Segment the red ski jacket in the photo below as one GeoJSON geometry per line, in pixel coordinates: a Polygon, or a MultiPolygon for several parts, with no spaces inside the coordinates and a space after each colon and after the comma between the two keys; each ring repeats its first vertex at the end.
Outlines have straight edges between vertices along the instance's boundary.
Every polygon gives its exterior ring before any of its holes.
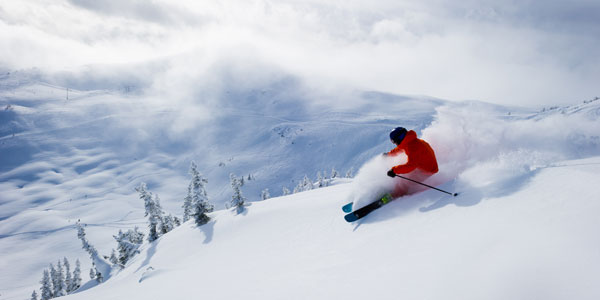
{"type": "Polygon", "coordinates": [[[413,171],[417,169],[433,174],[438,172],[438,167],[436,158],[433,150],[429,144],[422,139],[418,139],[415,131],[411,130],[407,132],[405,137],[399,145],[388,153],[388,155],[393,156],[397,155],[401,152],[404,151],[408,158],[407,163],[393,167],[392,169],[395,174],[405,174],[413,171]]]}

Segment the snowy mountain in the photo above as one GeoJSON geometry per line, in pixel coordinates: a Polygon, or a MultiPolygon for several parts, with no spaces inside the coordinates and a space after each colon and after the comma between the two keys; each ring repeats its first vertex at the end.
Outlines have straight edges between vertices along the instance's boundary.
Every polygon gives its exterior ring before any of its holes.
{"type": "Polygon", "coordinates": [[[333,297],[394,299],[400,296],[415,299],[597,298],[600,292],[594,284],[600,260],[596,235],[598,203],[594,188],[600,163],[600,101],[589,101],[576,106],[535,109],[511,108],[477,102],[450,102],[424,97],[411,97],[372,92],[345,92],[345,102],[332,109],[313,99],[332,95],[310,91],[294,78],[280,77],[249,87],[233,83],[218,93],[220,102],[200,100],[183,109],[149,96],[111,90],[74,90],[46,82],[39,76],[28,72],[3,76],[0,103],[0,161],[0,250],[2,254],[0,279],[2,299],[23,299],[38,287],[44,268],[64,257],[81,260],[85,283],[91,262],[77,238],[76,221],[86,224],[87,239],[105,256],[117,245],[112,236],[138,225],[145,232],[144,204],[134,189],[143,181],[157,195],[166,211],[180,216],[187,186],[189,162],[195,161],[206,178],[209,198],[217,207],[210,223],[200,227],[188,222],[142,248],[123,270],[114,271],[106,282],[90,289],[91,281],[68,299],[183,299],[199,293],[213,298],[326,299],[333,297]],[[359,192],[375,188],[370,184],[385,182],[388,167],[375,158],[392,147],[386,134],[399,125],[416,130],[436,150],[441,170],[429,183],[461,194],[454,198],[433,190],[398,199],[356,224],[347,224],[340,208],[359,192]],[[314,181],[318,172],[329,174],[334,167],[342,174],[354,167],[355,179],[337,179],[334,186],[281,197],[282,186],[291,189],[307,174],[314,181]],[[223,208],[232,195],[229,173],[251,178],[242,189],[251,204],[241,216],[223,208]],[[260,192],[267,187],[274,198],[260,202],[260,192]],[[211,116],[201,113],[209,105],[211,116]]]}
{"type": "Polygon", "coordinates": [[[600,58],[593,49],[600,48],[600,1],[456,1],[220,0],[216,1],[126,0],[0,0],[0,300],[46,299],[66,294],[72,299],[171,299],[210,298],[293,299],[342,297],[352,299],[598,299],[599,242],[597,232],[598,197],[595,188],[600,160],[600,101],[597,94],[600,58]],[[341,207],[351,200],[357,207],[370,202],[397,182],[385,173],[406,158],[381,156],[393,147],[387,134],[398,125],[413,130],[434,148],[441,171],[425,183],[460,195],[455,197],[430,189],[398,199],[354,224],[345,223],[341,207]]]}

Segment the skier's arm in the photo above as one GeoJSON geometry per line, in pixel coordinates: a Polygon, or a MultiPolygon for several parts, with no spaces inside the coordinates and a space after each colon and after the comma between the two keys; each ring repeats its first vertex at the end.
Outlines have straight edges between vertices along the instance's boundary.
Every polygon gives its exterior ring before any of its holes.
{"type": "Polygon", "coordinates": [[[395,174],[405,174],[413,171],[417,168],[417,164],[414,162],[418,161],[414,156],[419,154],[417,153],[408,149],[404,152],[406,152],[407,158],[407,162],[404,164],[396,166],[391,169],[395,174]]]}
{"type": "Polygon", "coordinates": [[[408,162],[405,164],[396,166],[392,168],[392,171],[396,174],[405,174],[413,171],[416,169],[416,165],[412,164],[409,162],[408,162]]]}

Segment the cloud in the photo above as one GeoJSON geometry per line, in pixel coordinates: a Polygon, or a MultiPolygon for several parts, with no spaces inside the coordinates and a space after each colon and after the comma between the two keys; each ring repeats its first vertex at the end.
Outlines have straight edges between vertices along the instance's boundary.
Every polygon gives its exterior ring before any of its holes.
{"type": "Polygon", "coordinates": [[[173,5],[156,1],[126,0],[106,0],[102,1],[86,0],[68,0],[71,4],[105,16],[119,16],[124,18],[128,18],[165,25],[173,25],[189,23],[190,24],[198,24],[203,19],[189,13],[185,10],[173,5]]]}
{"type": "Polygon", "coordinates": [[[65,0],[48,5],[38,0],[5,3],[0,10],[0,36],[5,42],[0,47],[0,65],[12,70],[35,67],[53,71],[78,70],[83,66],[98,65],[114,66],[118,69],[125,65],[161,64],[166,68],[143,68],[146,81],[155,81],[171,68],[180,74],[195,74],[203,77],[215,73],[215,62],[226,60],[261,61],[300,78],[313,87],[340,86],[353,89],[376,90],[401,94],[420,94],[455,100],[474,99],[513,105],[532,105],[574,103],[597,96],[596,78],[600,77],[600,59],[593,50],[599,48],[599,3],[582,0],[571,2],[531,0],[514,2],[482,0],[454,2],[438,0],[412,1],[301,1],[177,1],[109,1],[65,0]]]}

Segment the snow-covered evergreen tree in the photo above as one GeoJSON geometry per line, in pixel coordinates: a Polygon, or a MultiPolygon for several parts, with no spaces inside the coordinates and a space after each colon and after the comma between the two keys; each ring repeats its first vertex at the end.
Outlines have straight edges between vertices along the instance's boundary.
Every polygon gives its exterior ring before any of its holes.
{"type": "Polygon", "coordinates": [[[115,249],[112,249],[111,255],[109,259],[110,262],[114,265],[116,265],[122,267],[119,263],[119,262],[115,249]]]}
{"type": "Polygon", "coordinates": [[[293,194],[295,194],[303,191],[303,182],[301,181],[299,181],[295,188],[293,190],[293,194]]]}
{"type": "Polygon", "coordinates": [[[264,200],[271,198],[271,196],[269,192],[269,189],[268,188],[264,189],[261,193],[261,199],[264,200]]]}
{"type": "Polygon", "coordinates": [[[89,272],[90,279],[95,280],[99,283],[101,283],[104,281],[104,277],[101,272],[97,269],[97,268],[93,261],[92,263],[92,267],[90,269],[90,274],[89,272]]]}
{"type": "Polygon", "coordinates": [[[131,229],[124,233],[120,229],[118,235],[113,236],[118,244],[117,251],[118,249],[118,264],[123,267],[129,260],[139,252],[139,248],[142,243],[144,238],[144,234],[138,231],[138,227],[135,227],[132,231],[131,229]]]}
{"type": "Polygon", "coordinates": [[[39,282],[42,284],[41,289],[41,300],[48,300],[52,298],[53,294],[52,289],[53,291],[52,283],[49,272],[46,268],[43,272],[43,277],[41,281],[39,282]]]}
{"type": "Polygon", "coordinates": [[[323,176],[321,172],[318,172],[317,175],[317,181],[316,186],[320,188],[325,187],[328,185],[326,178],[323,176]]]}
{"type": "Polygon", "coordinates": [[[331,174],[330,178],[333,179],[338,177],[339,175],[338,171],[334,168],[332,168],[331,173],[331,174]]]}
{"type": "Polygon", "coordinates": [[[156,239],[157,238],[161,236],[162,234],[166,233],[163,229],[163,220],[164,212],[160,203],[160,199],[158,195],[154,193],[154,198],[152,201],[153,205],[151,205],[151,209],[148,213],[149,222],[150,224],[154,224],[153,227],[155,228],[157,235],[156,239]]]}
{"type": "Polygon", "coordinates": [[[305,175],[302,181],[302,191],[308,191],[314,189],[314,185],[312,181],[305,175]]]}
{"type": "Polygon", "coordinates": [[[34,300],[38,300],[38,296],[36,291],[34,290],[32,293],[31,298],[29,299],[34,300]]]}
{"type": "Polygon", "coordinates": [[[76,266],[73,272],[73,274],[71,284],[69,288],[69,292],[72,292],[77,290],[81,285],[82,280],[81,275],[81,268],[79,259],[77,259],[76,262],[76,266]]]}
{"type": "Polygon", "coordinates": [[[186,197],[184,198],[184,202],[183,207],[184,211],[183,218],[183,222],[184,222],[188,221],[191,217],[193,213],[193,197],[192,193],[193,187],[193,181],[189,183],[188,187],[188,191],[186,197]]]}
{"type": "Polygon", "coordinates": [[[82,241],[83,249],[89,253],[92,260],[93,265],[95,266],[94,269],[96,269],[96,275],[95,279],[99,282],[103,281],[105,277],[109,275],[111,270],[111,264],[103,259],[103,258],[99,256],[97,251],[88,241],[86,237],[85,230],[78,220],[76,224],[78,231],[78,238],[82,241]]]}
{"type": "Polygon", "coordinates": [[[96,281],[100,283],[104,282],[104,275],[98,270],[99,269],[95,267],[95,266],[94,264],[94,269],[96,272],[96,281]]]}
{"type": "Polygon", "coordinates": [[[71,292],[72,282],[73,280],[70,269],[70,264],[67,258],[65,256],[63,259],[63,264],[65,272],[65,287],[67,294],[71,292]]]}
{"type": "Polygon", "coordinates": [[[85,231],[83,227],[79,221],[76,224],[78,232],[78,238],[81,240],[83,249],[87,252],[89,253],[92,258],[98,256],[98,253],[96,249],[89,242],[86,237],[85,231]]]}
{"type": "Polygon", "coordinates": [[[241,188],[242,184],[240,179],[238,179],[232,172],[230,175],[230,180],[233,191],[232,200],[228,203],[227,208],[234,208],[236,209],[238,214],[242,212],[243,212],[246,199],[242,194],[241,188]]]}
{"type": "Polygon", "coordinates": [[[188,194],[191,198],[190,204],[191,210],[190,217],[194,217],[196,224],[200,226],[205,224],[209,222],[211,218],[206,214],[214,211],[214,206],[210,203],[208,199],[208,195],[206,191],[206,185],[208,182],[208,180],[202,176],[194,162],[191,162],[189,174],[190,173],[192,177],[188,194]]]}
{"type": "Polygon", "coordinates": [[[140,195],[140,199],[144,200],[145,212],[145,217],[148,217],[149,224],[149,228],[148,241],[152,242],[159,238],[161,231],[160,227],[163,213],[158,196],[153,197],[151,192],[148,191],[145,183],[141,183],[139,187],[136,188],[136,190],[140,195]]]}
{"type": "Polygon", "coordinates": [[[52,285],[52,298],[56,297],[55,292],[56,294],[56,291],[59,286],[59,284],[57,280],[57,271],[54,265],[52,264],[51,263],[49,267],[50,269],[50,278],[52,285]]]}
{"type": "Polygon", "coordinates": [[[206,214],[211,212],[214,210],[214,206],[207,201],[199,201],[195,203],[195,208],[194,217],[196,224],[200,226],[205,224],[209,222],[211,218],[206,214]]]}
{"type": "Polygon", "coordinates": [[[347,178],[352,178],[353,176],[353,174],[354,170],[352,166],[347,172],[345,176],[347,178]]]}
{"type": "Polygon", "coordinates": [[[288,188],[284,186],[282,189],[282,192],[284,196],[287,195],[289,195],[291,192],[288,188]]]}
{"type": "Polygon", "coordinates": [[[64,272],[62,264],[60,260],[59,260],[56,267],[55,274],[53,280],[53,296],[55,297],[59,297],[67,295],[65,281],[64,276],[64,272]]]}
{"type": "Polygon", "coordinates": [[[180,222],[178,218],[173,216],[172,214],[168,214],[170,215],[163,216],[161,220],[161,230],[162,234],[166,234],[172,230],[176,227],[180,225],[180,222]]]}

